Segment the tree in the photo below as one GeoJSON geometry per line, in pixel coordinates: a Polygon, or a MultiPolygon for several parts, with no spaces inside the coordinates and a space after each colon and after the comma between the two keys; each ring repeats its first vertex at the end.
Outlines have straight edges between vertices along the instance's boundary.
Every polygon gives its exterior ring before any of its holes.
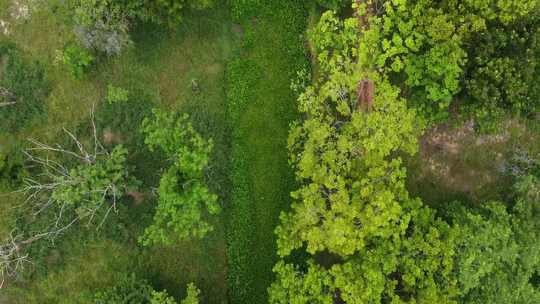
{"type": "Polygon", "coordinates": [[[465,56],[462,43],[475,28],[478,18],[469,12],[462,21],[455,12],[464,7],[489,11],[486,2],[512,15],[495,15],[503,22],[516,22],[512,9],[516,7],[532,12],[536,5],[528,1],[463,1],[463,6],[453,1],[435,2],[427,0],[396,0],[383,2],[383,10],[374,10],[375,1],[367,1],[356,6],[360,17],[368,11],[377,13],[364,25],[365,18],[338,20],[333,13],[325,13],[310,36],[318,54],[319,78],[299,96],[299,108],[303,119],[292,126],[289,139],[290,159],[296,171],[299,189],[292,194],[293,200],[291,211],[282,214],[278,229],[278,254],[283,259],[275,266],[276,280],[269,289],[271,303],[533,303],[539,302],[538,274],[540,269],[538,211],[540,193],[537,175],[521,179],[517,186],[516,198],[508,207],[501,203],[487,203],[479,211],[460,207],[455,210],[450,225],[418,199],[410,198],[404,184],[406,175],[399,155],[416,152],[416,139],[423,126],[417,122],[414,110],[407,107],[406,103],[413,106],[431,122],[444,116],[450,99],[457,93],[465,56]],[[296,264],[284,262],[292,255],[296,264]],[[307,255],[307,262],[299,261],[297,257],[307,255]]]}
{"type": "Polygon", "coordinates": [[[59,210],[55,223],[55,227],[63,222],[63,216],[72,215],[77,221],[85,219],[91,224],[99,213],[102,218],[100,225],[104,222],[111,211],[117,211],[117,201],[122,198],[129,189],[137,186],[137,181],[130,175],[126,165],[127,149],[120,145],[115,147],[111,152],[106,151],[96,140],[93,151],[87,150],[79,140],[69,131],[65,130],[73,139],[79,150],[73,151],[58,146],[54,147],[32,140],[35,145],[27,154],[29,160],[41,166],[42,170],[41,178],[37,179],[28,177],[24,179],[26,186],[21,190],[28,194],[27,200],[33,201],[36,216],[44,210],[53,206],[59,210]],[[77,164],[71,167],[65,165],[47,155],[43,156],[31,153],[42,150],[46,153],[58,153],[65,157],[71,157],[77,164]]]}
{"type": "Polygon", "coordinates": [[[339,256],[339,262],[323,267],[314,260],[309,260],[306,266],[298,266],[279,262],[274,269],[277,276],[276,280],[269,289],[270,303],[363,303],[456,303],[452,300],[457,294],[456,282],[453,276],[454,236],[456,231],[436,217],[430,209],[423,207],[414,212],[406,233],[400,237],[374,239],[369,246],[350,256],[339,256]]]}
{"type": "Polygon", "coordinates": [[[362,33],[364,47],[369,48],[376,67],[391,79],[394,84],[404,88],[403,94],[429,123],[447,120],[449,106],[453,99],[460,91],[461,110],[466,118],[475,118],[482,129],[493,130],[502,117],[508,114],[525,116],[538,111],[540,91],[529,83],[537,82],[539,72],[538,59],[540,55],[540,33],[538,29],[540,18],[538,0],[498,0],[436,1],[431,0],[394,0],[381,3],[377,1],[360,2],[359,9],[364,16],[368,11],[376,13],[369,18],[369,28],[362,33]]]}
{"type": "Polygon", "coordinates": [[[94,294],[92,303],[97,304],[112,304],[135,303],[152,303],[151,300],[153,297],[152,293],[154,292],[153,288],[144,280],[139,279],[133,274],[128,275],[123,275],[117,280],[115,285],[107,289],[98,291],[94,294]]]}
{"type": "Polygon", "coordinates": [[[313,257],[304,265],[295,265],[279,262],[274,269],[277,275],[276,281],[269,289],[271,303],[451,303],[456,293],[455,281],[452,277],[454,230],[419,200],[410,197],[405,187],[405,172],[399,154],[412,154],[416,152],[416,139],[424,127],[416,118],[415,111],[408,108],[398,89],[383,75],[365,69],[370,67],[369,55],[359,42],[357,19],[340,22],[328,12],[310,34],[319,53],[320,78],[299,97],[299,109],[304,119],[291,127],[289,139],[290,158],[300,186],[292,195],[293,201],[291,211],[280,215],[281,222],[276,231],[278,238],[278,254],[284,259],[295,250],[304,250],[313,257]],[[361,91],[362,84],[371,83],[374,91],[361,91]],[[364,108],[366,100],[371,104],[364,108]]]}
{"type": "Polygon", "coordinates": [[[181,304],[198,304],[199,302],[200,290],[192,283],[191,283],[187,285],[187,295],[185,299],[181,301],[181,304]]]}
{"type": "Polygon", "coordinates": [[[538,64],[540,56],[540,5],[538,1],[530,0],[523,1],[511,0],[469,1],[456,9],[457,14],[469,16],[473,25],[464,42],[464,47],[467,51],[469,60],[465,70],[463,86],[465,90],[464,111],[476,119],[480,128],[485,131],[492,131],[498,128],[502,119],[508,115],[525,117],[540,110],[540,88],[530,83],[537,83],[540,79],[540,65],[538,64]]]}
{"type": "Polygon", "coordinates": [[[84,221],[89,225],[96,223],[99,229],[112,211],[117,212],[117,203],[131,187],[135,187],[139,184],[130,174],[126,164],[127,150],[121,146],[117,146],[110,152],[103,148],[97,137],[97,133],[92,116],[93,135],[92,146],[88,148],[70,132],[64,129],[65,132],[73,142],[74,150],[65,148],[60,145],[51,146],[34,140],[29,141],[34,145],[25,151],[29,162],[35,166],[33,174],[23,177],[24,186],[18,191],[26,195],[26,204],[21,208],[27,208],[26,213],[30,213],[33,220],[40,219],[43,225],[40,232],[14,230],[11,236],[0,245],[0,276],[4,278],[17,276],[29,258],[25,251],[26,247],[39,240],[48,239],[52,240],[64,233],[75,224],[84,221]]]}
{"type": "Polygon", "coordinates": [[[297,266],[280,261],[275,265],[273,271],[277,274],[276,282],[271,285],[269,289],[269,303],[292,304],[305,304],[309,303],[318,304],[334,304],[334,299],[335,289],[331,287],[332,282],[332,278],[326,270],[312,261],[308,261],[307,270],[303,271],[297,266]]]}
{"type": "Polygon", "coordinates": [[[423,126],[417,124],[414,111],[409,110],[404,99],[399,98],[399,91],[377,73],[358,72],[359,63],[349,55],[357,53],[357,36],[351,37],[348,25],[334,26],[340,23],[331,15],[326,15],[312,35],[315,39],[315,45],[322,50],[318,58],[321,69],[320,85],[308,87],[299,98],[299,109],[306,117],[304,121],[293,126],[290,132],[289,141],[290,158],[301,186],[293,195],[292,211],[281,215],[281,225],[277,228],[279,253],[284,256],[306,243],[308,252],[313,254],[327,249],[342,255],[350,255],[363,248],[370,237],[397,235],[406,227],[408,222],[401,205],[409,199],[404,187],[404,173],[400,158],[388,158],[398,151],[413,154],[416,150],[416,138],[423,126]],[[372,111],[363,111],[358,104],[358,84],[365,77],[376,83],[372,111]],[[343,30],[345,38],[339,39],[339,35],[343,30]],[[346,42],[334,45],[333,41],[346,42]]]}
{"type": "Polygon", "coordinates": [[[146,229],[144,235],[138,240],[144,245],[149,245],[155,243],[171,244],[173,240],[170,236],[172,231],[177,238],[183,239],[192,238],[202,238],[214,228],[203,219],[205,211],[209,214],[217,214],[220,210],[216,195],[209,190],[204,180],[204,173],[208,163],[213,144],[211,140],[205,140],[197,133],[189,122],[187,115],[177,115],[155,110],[153,119],[148,118],[143,121],[142,128],[146,137],[145,142],[152,150],[159,148],[173,163],[161,177],[158,193],[159,198],[153,223],[146,229]]]}
{"type": "MultiPolygon", "coordinates": [[[[374,49],[373,53],[375,67],[382,70],[384,74],[389,76],[395,84],[405,88],[404,92],[407,96],[409,104],[418,110],[419,114],[429,122],[445,120],[448,116],[448,108],[453,96],[460,91],[460,80],[465,62],[466,54],[461,45],[462,38],[453,16],[441,9],[431,0],[409,0],[403,1],[393,0],[382,3],[381,14],[370,18],[370,27],[364,34],[365,38],[362,42],[366,47],[374,49]]],[[[365,8],[360,8],[364,10],[361,14],[366,14],[365,8]]]]}
{"type": "Polygon", "coordinates": [[[538,178],[532,175],[521,178],[516,184],[516,198],[509,210],[502,202],[491,202],[482,206],[480,210],[473,210],[462,207],[452,213],[454,224],[459,227],[459,234],[456,251],[455,262],[457,277],[460,287],[460,302],[465,303],[537,303],[540,299],[540,287],[533,282],[540,268],[540,260],[539,253],[540,227],[538,221],[540,201],[540,184],[538,178]]]}
{"type": "MultiPolygon", "coordinates": [[[[126,303],[149,304],[177,304],[176,300],[165,291],[157,291],[145,280],[137,278],[134,274],[121,276],[115,285],[107,289],[96,292],[93,297],[92,303],[97,304],[122,304],[126,303]]],[[[191,282],[187,287],[187,295],[185,299],[180,302],[180,304],[199,304],[198,298],[201,291],[191,282]]]]}

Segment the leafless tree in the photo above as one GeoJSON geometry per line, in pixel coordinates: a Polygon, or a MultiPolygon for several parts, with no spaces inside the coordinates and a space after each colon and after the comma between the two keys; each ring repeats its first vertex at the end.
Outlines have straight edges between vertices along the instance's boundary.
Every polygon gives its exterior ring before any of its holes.
{"type": "Polygon", "coordinates": [[[28,238],[24,238],[22,233],[15,235],[13,231],[7,239],[0,244],[0,289],[2,289],[7,278],[18,276],[24,269],[27,264],[31,264],[28,254],[24,250],[26,247],[36,241],[49,238],[53,239],[74,224],[78,219],[73,219],[70,223],[58,229],[36,234],[28,238]]]}
{"type": "Polygon", "coordinates": [[[16,234],[12,233],[9,238],[0,244],[0,288],[7,277],[14,277],[23,269],[25,264],[30,262],[24,249],[33,242],[47,238],[53,240],[76,223],[86,220],[89,226],[94,220],[97,213],[105,205],[110,204],[97,228],[102,226],[111,211],[117,211],[116,205],[117,199],[125,193],[125,187],[118,186],[113,182],[94,188],[87,189],[82,192],[82,198],[77,206],[80,210],[76,212],[69,210],[73,202],[66,200],[59,200],[52,194],[58,189],[80,185],[85,182],[80,176],[73,175],[70,169],[50,154],[58,154],[63,158],[71,158],[83,166],[92,166],[100,159],[105,159],[111,155],[103,146],[99,140],[92,110],[91,118],[93,135],[91,147],[87,148],[73,133],[65,129],[63,130],[73,142],[75,149],[66,148],[58,144],[53,146],[38,141],[34,139],[28,139],[32,146],[24,151],[30,164],[39,168],[39,173],[31,177],[27,177],[23,179],[24,186],[16,192],[23,193],[26,198],[22,207],[30,209],[34,218],[38,217],[41,213],[54,206],[55,219],[45,231],[26,238],[23,237],[23,233],[16,234]]]}

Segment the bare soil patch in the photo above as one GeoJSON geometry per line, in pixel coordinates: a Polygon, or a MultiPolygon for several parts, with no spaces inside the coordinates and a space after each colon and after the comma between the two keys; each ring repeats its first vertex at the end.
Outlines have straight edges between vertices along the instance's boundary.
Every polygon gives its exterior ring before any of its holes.
{"type": "Polygon", "coordinates": [[[498,198],[497,193],[503,192],[505,186],[508,181],[508,177],[504,170],[509,158],[517,149],[531,139],[526,128],[515,120],[508,120],[496,134],[478,134],[474,129],[474,121],[469,121],[458,127],[454,127],[444,124],[436,126],[426,132],[420,141],[420,150],[416,157],[409,162],[409,180],[411,191],[416,195],[425,196],[430,199],[441,200],[465,197],[472,200],[481,200],[491,198],[498,198]]]}

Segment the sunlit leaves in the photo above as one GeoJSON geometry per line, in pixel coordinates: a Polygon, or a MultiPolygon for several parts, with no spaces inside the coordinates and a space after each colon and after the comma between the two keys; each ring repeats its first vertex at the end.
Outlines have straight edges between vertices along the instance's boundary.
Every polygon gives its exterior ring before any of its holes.
{"type": "Polygon", "coordinates": [[[199,135],[188,121],[188,115],[176,115],[155,110],[153,119],[146,118],[143,122],[143,132],[146,136],[145,142],[152,150],[159,148],[173,163],[162,176],[158,190],[158,202],[153,224],[146,228],[144,235],[139,240],[144,246],[156,243],[170,244],[176,239],[202,238],[213,229],[211,225],[205,221],[204,214],[217,214],[220,210],[216,195],[210,192],[204,180],[204,171],[208,165],[209,157],[213,146],[211,140],[206,140],[199,135]]]}

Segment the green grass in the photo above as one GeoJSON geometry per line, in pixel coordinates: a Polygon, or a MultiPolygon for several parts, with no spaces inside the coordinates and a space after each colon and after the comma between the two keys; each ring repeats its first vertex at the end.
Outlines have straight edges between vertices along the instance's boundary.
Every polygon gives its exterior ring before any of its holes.
{"type": "Polygon", "coordinates": [[[231,198],[226,210],[228,221],[227,229],[229,266],[229,303],[267,303],[267,289],[273,279],[272,268],[277,260],[274,230],[279,221],[279,213],[290,205],[290,193],[294,186],[293,172],[288,164],[287,147],[288,126],[296,117],[296,98],[290,89],[291,76],[300,68],[307,64],[302,37],[306,24],[306,10],[301,1],[278,1],[273,3],[269,2],[262,5],[256,16],[252,18],[248,16],[242,24],[245,32],[242,51],[236,59],[229,64],[227,75],[229,111],[229,122],[232,130],[231,173],[231,198]]]}
{"type": "MultiPolygon", "coordinates": [[[[18,133],[0,139],[0,145],[9,145],[30,137],[49,143],[62,137],[62,128],[75,129],[81,134],[87,132],[91,110],[94,105],[99,129],[113,132],[117,142],[125,144],[131,152],[129,161],[144,184],[142,190],[149,198],[159,179],[160,169],[166,162],[159,156],[146,150],[137,135],[139,124],[147,107],[153,106],[190,113],[194,125],[203,135],[214,139],[215,151],[207,177],[213,190],[219,194],[225,208],[222,216],[212,219],[216,230],[202,241],[181,242],[170,247],[139,248],[135,240],[151,219],[153,199],[148,199],[140,205],[129,204],[121,217],[110,225],[113,231],[76,233],[57,242],[56,249],[47,251],[40,262],[45,263],[28,279],[16,284],[9,300],[14,303],[77,303],[79,294],[92,291],[114,281],[114,272],[133,271],[159,289],[165,288],[179,299],[183,295],[186,282],[195,282],[202,291],[202,303],[266,303],[266,290],[273,278],[271,270],[277,259],[274,232],[280,212],[289,206],[294,183],[292,168],[288,166],[286,144],[289,123],[296,118],[296,99],[289,87],[291,78],[297,70],[308,65],[302,35],[306,26],[307,12],[302,1],[255,1],[262,3],[256,10],[256,18],[246,15],[241,27],[232,25],[227,8],[221,7],[206,12],[190,13],[179,28],[170,31],[148,24],[138,25],[133,33],[134,46],[116,58],[99,58],[96,67],[81,79],[73,79],[66,68],[56,61],[57,52],[74,39],[66,19],[54,9],[39,11],[28,21],[16,25],[9,39],[18,45],[24,55],[43,64],[52,89],[46,101],[47,124],[30,124],[18,133]],[[107,106],[102,102],[109,84],[127,89],[132,97],[126,106],[107,106]],[[191,83],[194,79],[199,84],[200,92],[193,92],[191,83]],[[231,74],[236,65],[237,75],[231,74]]],[[[0,8],[9,6],[10,1],[0,0],[0,8]]]]}
{"type": "MultiPolygon", "coordinates": [[[[229,134],[226,123],[225,67],[239,44],[226,9],[219,7],[205,12],[190,13],[176,30],[168,31],[146,24],[137,26],[133,34],[135,46],[116,58],[99,58],[96,68],[79,80],[73,79],[62,65],[55,62],[56,51],[62,49],[73,37],[64,17],[49,10],[39,11],[27,22],[16,25],[9,39],[29,58],[39,60],[45,67],[47,80],[51,83],[51,92],[47,100],[47,124],[29,125],[16,134],[0,138],[0,146],[21,142],[29,136],[48,143],[62,136],[61,129],[64,127],[84,133],[88,126],[92,105],[96,107],[98,128],[115,132],[119,142],[125,144],[131,152],[129,162],[135,169],[135,175],[144,181],[142,191],[151,198],[151,187],[156,186],[163,161],[160,156],[150,153],[142,147],[137,134],[140,120],[145,115],[135,107],[108,108],[102,104],[108,83],[130,90],[133,102],[140,102],[146,107],[154,106],[176,111],[185,111],[191,114],[194,125],[203,135],[214,139],[215,148],[208,176],[212,189],[219,194],[224,204],[228,191],[228,160],[229,134]],[[200,84],[201,92],[193,92],[191,85],[193,78],[200,84]]],[[[91,291],[113,281],[116,272],[132,271],[147,279],[158,289],[164,288],[179,299],[184,295],[186,282],[195,282],[201,290],[203,303],[226,303],[226,279],[227,263],[224,219],[220,216],[212,220],[216,230],[202,241],[181,242],[171,247],[142,249],[136,243],[136,238],[151,218],[153,199],[148,199],[140,205],[129,204],[119,222],[116,232],[82,234],[80,239],[74,241],[67,237],[60,239],[56,250],[48,251],[42,262],[45,266],[25,280],[13,285],[21,287],[10,294],[9,303],[77,303],[77,294],[91,291]]],[[[5,216],[10,215],[2,209],[0,213],[1,231],[7,232],[5,216]]],[[[5,8],[11,2],[0,0],[0,8],[5,8]]]]}

